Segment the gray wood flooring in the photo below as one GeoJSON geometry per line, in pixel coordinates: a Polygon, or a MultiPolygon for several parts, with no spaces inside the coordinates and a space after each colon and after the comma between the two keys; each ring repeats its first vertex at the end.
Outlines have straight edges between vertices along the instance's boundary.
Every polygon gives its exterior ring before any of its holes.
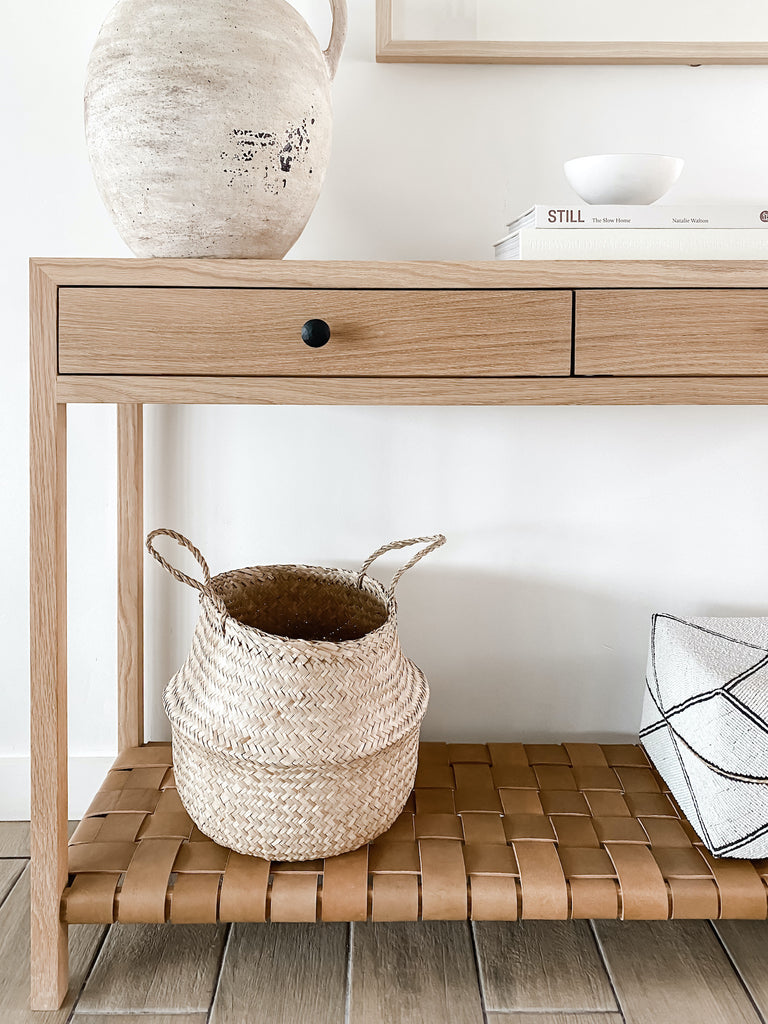
{"type": "Polygon", "coordinates": [[[568,1024],[768,1024],[768,922],[544,922],[498,923],[430,922],[416,924],[173,926],[73,926],[70,930],[71,986],[61,1011],[35,1014],[28,1009],[29,900],[28,829],[21,823],[0,823],[0,1024],[568,1024]]]}

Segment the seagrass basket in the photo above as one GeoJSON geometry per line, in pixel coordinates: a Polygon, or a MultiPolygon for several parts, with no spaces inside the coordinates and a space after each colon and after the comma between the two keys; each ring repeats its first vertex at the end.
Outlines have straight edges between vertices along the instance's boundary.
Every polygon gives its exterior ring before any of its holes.
{"type": "Polygon", "coordinates": [[[202,833],[237,852],[281,861],[323,858],[354,850],[388,829],[402,809],[414,784],[420,727],[430,694],[424,675],[401,651],[396,622],[395,587],[405,571],[446,541],[441,535],[394,542],[377,549],[358,571],[295,565],[260,566],[224,572],[212,578],[203,555],[183,535],[163,529],[148,534],[147,549],[176,579],[199,590],[201,608],[188,657],[164,690],[163,704],[171,724],[175,778],[180,800],[202,833]],[[202,583],[168,564],[151,543],[159,535],[170,536],[194,555],[203,570],[202,583]],[[388,589],[366,573],[373,561],[385,552],[418,544],[425,545],[396,572],[388,589]]]}

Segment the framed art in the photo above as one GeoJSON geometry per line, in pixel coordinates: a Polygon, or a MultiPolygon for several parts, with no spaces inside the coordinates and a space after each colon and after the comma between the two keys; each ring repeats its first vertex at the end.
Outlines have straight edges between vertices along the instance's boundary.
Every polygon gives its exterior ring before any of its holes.
{"type": "Polygon", "coordinates": [[[377,62],[553,64],[768,64],[768,3],[761,0],[643,0],[642,4],[618,3],[614,0],[462,0],[377,0],[377,62]]]}

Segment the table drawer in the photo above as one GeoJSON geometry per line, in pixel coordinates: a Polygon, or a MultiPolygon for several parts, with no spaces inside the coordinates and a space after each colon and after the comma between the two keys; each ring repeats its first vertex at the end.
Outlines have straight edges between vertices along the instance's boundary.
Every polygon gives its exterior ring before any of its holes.
{"type": "Polygon", "coordinates": [[[188,288],[64,288],[59,289],[59,372],[63,374],[135,374],[279,376],[565,376],[570,372],[572,299],[570,291],[482,290],[351,290],[188,288]],[[301,340],[302,325],[310,319],[324,319],[330,327],[331,338],[322,348],[311,348],[301,340]]]}
{"type": "Polygon", "coordinates": [[[648,290],[601,290],[577,292],[575,326],[575,369],[577,374],[588,375],[648,376],[659,375],[768,375],[768,289],[652,289],[648,290]]]}

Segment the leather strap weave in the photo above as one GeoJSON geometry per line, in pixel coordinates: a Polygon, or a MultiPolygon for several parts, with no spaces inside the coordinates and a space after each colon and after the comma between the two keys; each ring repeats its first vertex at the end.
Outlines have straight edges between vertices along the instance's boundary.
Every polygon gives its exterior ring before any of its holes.
{"type": "Polygon", "coordinates": [[[187,816],[176,792],[169,744],[128,749],[119,756],[70,842],[70,879],[62,898],[62,915],[68,922],[155,921],[187,922],[238,921],[336,921],[446,919],[489,920],[591,918],[655,919],[768,917],[768,861],[715,860],[705,849],[641,749],[633,745],[488,743],[484,744],[422,743],[415,789],[394,826],[370,845],[339,857],[295,863],[272,862],[233,853],[203,836],[187,816]]]}

